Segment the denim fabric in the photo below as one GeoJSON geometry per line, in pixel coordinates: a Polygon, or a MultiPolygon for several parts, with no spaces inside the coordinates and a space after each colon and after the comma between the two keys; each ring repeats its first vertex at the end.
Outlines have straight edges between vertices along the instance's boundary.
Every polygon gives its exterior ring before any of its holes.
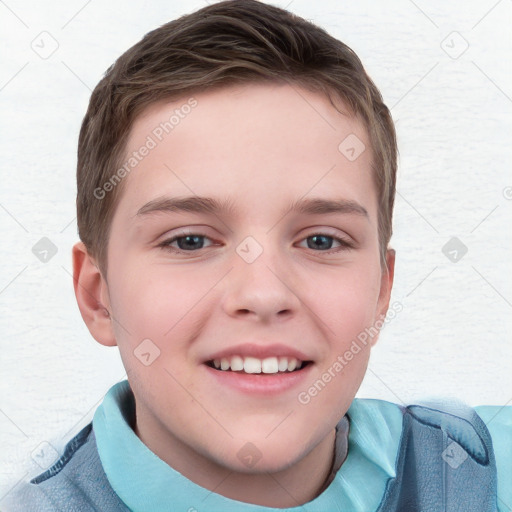
{"type": "Polygon", "coordinates": [[[76,451],[84,444],[92,429],[92,423],[90,423],[85,427],[72,439],[68,443],[63,454],[55,464],[45,472],[29,481],[34,484],[38,484],[54,476],[60,472],[71,459],[76,451]]]}
{"type": "Polygon", "coordinates": [[[497,474],[491,436],[484,422],[470,407],[459,408],[456,416],[450,412],[427,407],[413,405],[404,409],[404,419],[402,435],[397,463],[397,477],[390,481],[378,512],[497,512],[497,474]]]}
{"type": "Polygon", "coordinates": [[[110,486],[99,458],[94,432],[90,423],[77,434],[66,446],[64,453],[52,467],[26,484],[2,504],[2,512],[130,512],[110,486]]]}

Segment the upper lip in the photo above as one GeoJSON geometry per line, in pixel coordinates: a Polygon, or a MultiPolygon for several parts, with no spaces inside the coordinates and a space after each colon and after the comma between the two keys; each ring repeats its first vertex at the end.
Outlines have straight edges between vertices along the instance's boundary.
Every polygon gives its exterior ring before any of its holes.
{"type": "Polygon", "coordinates": [[[271,344],[249,343],[235,345],[211,354],[204,362],[211,361],[215,359],[229,358],[234,356],[247,357],[254,357],[260,359],[264,359],[270,357],[293,357],[302,361],[309,361],[312,359],[301,351],[295,348],[281,344],[271,344]]]}

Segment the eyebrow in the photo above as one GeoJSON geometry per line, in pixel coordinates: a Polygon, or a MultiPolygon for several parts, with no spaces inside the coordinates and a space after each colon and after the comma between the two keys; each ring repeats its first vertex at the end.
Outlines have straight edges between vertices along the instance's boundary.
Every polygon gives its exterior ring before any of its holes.
{"type": "MultiPolygon", "coordinates": [[[[157,198],[148,202],[138,210],[136,216],[143,216],[154,213],[178,212],[188,212],[218,215],[224,213],[233,215],[239,212],[232,200],[224,200],[220,201],[214,198],[197,196],[190,196],[188,197],[165,197],[157,198]]],[[[327,214],[353,214],[369,218],[367,210],[361,205],[354,201],[341,198],[337,199],[312,198],[310,199],[300,199],[291,203],[284,213],[285,214],[291,211],[300,214],[308,215],[327,214]]]]}

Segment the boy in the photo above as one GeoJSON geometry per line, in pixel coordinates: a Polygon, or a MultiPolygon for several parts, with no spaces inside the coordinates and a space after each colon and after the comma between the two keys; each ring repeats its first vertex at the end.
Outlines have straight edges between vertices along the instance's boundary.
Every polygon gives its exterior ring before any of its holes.
{"type": "Polygon", "coordinates": [[[101,344],[118,347],[129,379],[112,387],[91,422],[70,442],[60,460],[13,497],[9,510],[200,511],[299,509],[314,511],[348,510],[371,511],[507,510],[512,504],[510,477],[510,410],[488,407],[472,409],[459,405],[448,408],[412,406],[406,408],[380,400],[354,400],[389,306],[395,254],[389,247],[396,172],[396,144],[393,123],[381,96],[352,51],[319,28],[283,10],[252,0],[220,2],[156,29],[117,60],[93,92],[79,138],[77,217],[81,241],[73,249],[75,291],[80,311],[93,337],[101,344]]]}

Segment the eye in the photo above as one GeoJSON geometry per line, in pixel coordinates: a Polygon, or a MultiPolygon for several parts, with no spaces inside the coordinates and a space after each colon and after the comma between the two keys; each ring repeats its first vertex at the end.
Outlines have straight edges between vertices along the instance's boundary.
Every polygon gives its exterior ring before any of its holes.
{"type": "Polygon", "coordinates": [[[328,234],[316,233],[309,236],[304,239],[307,243],[308,248],[315,250],[320,249],[317,252],[333,253],[345,250],[351,249],[355,246],[348,240],[340,237],[335,237],[328,234]],[[340,245],[336,248],[331,250],[334,241],[340,245]]]}
{"type": "MultiPolygon", "coordinates": [[[[208,236],[200,233],[182,233],[162,242],[157,246],[174,253],[179,253],[183,254],[195,252],[205,248],[204,240],[211,240],[208,236]]],[[[303,239],[303,241],[307,241],[307,248],[317,252],[334,253],[354,248],[354,245],[349,240],[323,233],[315,233],[303,239]],[[339,247],[332,248],[333,243],[337,243],[339,247]]]]}
{"type": "Polygon", "coordinates": [[[204,248],[204,239],[210,239],[206,235],[198,233],[182,233],[184,234],[177,235],[169,239],[162,242],[157,246],[167,250],[178,253],[193,252],[204,248]],[[172,246],[176,241],[178,248],[172,246]]]}

